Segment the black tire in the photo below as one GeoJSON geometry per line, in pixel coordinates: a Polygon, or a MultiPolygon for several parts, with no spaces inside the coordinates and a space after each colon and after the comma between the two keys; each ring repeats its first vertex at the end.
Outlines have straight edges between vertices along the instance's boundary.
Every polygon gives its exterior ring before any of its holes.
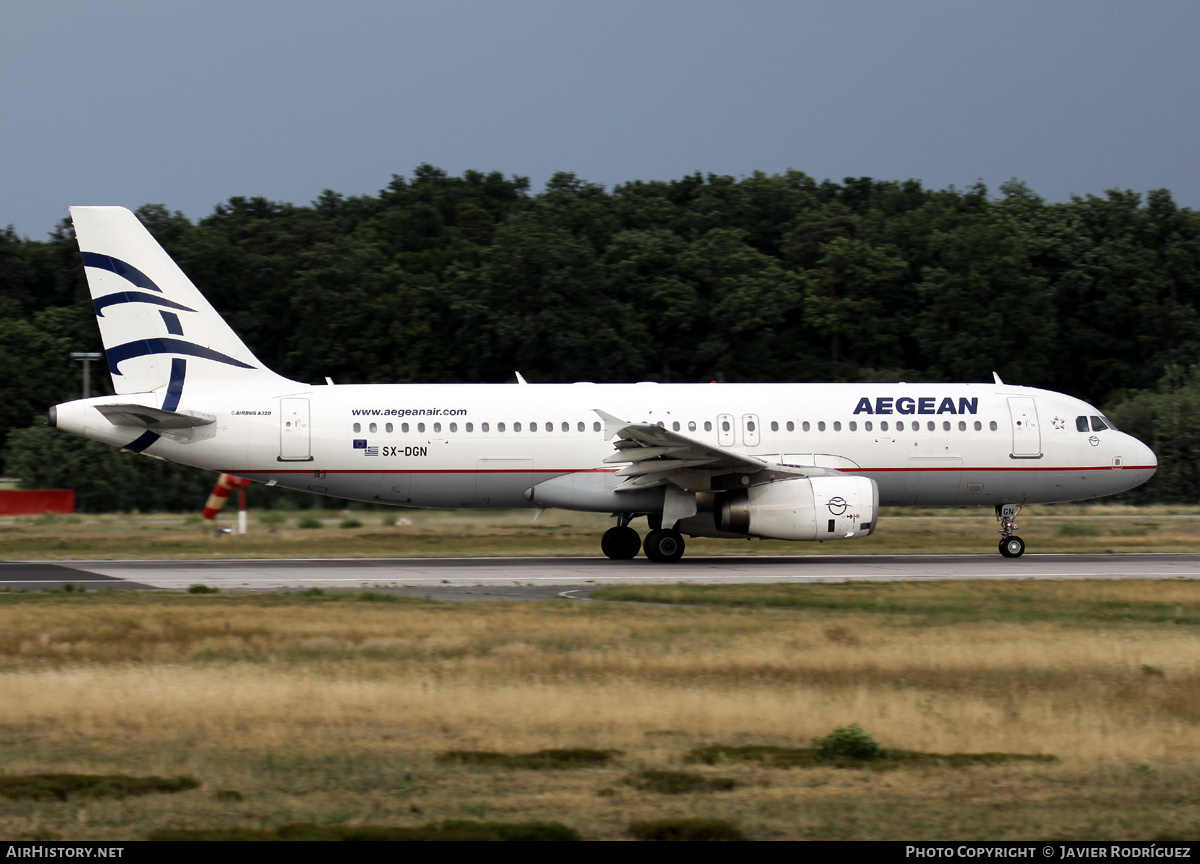
{"type": "Polygon", "coordinates": [[[1014,535],[1001,540],[999,546],[999,551],[1004,557],[1011,558],[1019,558],[1025,553],[1025,543],[1021,538],[1014,535]]]}
{"type": "Polygon", "coordinates": [[[685,544],[682,535],[677,531],[669,529],[658,529],[650,532],[645,539],[643,546],[647,558],[658,563],[672,563],[680,560],[684,552],[685,544]]]}
{"type": "Polygon", "coordinates": [[[629,560],[636,556],[641,546],[640,537],[634,529],[626,527],[612,527],[605,532],[601,539],[601,549],[608,558],[615,560],[629,560]]]}

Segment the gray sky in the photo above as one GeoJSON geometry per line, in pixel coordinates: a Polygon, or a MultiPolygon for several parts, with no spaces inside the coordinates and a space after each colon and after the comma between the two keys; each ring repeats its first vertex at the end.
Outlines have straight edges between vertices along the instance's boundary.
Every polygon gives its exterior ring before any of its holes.
{"type": "Polygon", "coordinates": [[[471,169],[529,176],[537,190],[560,169],[607,186],[637,179],[674,179],[697,170],[737,176],[795,168],[818,178],[918,179],[933,189],[1020,178],[1050,201],[1121,187],[1141,192],[1166,186],[1181,205],[1199,208],[1200,4],[1192,0],[1006,0],[1002,2],[866,0],[429,0],[314,2],[310,0],[0,0],[0,221],[35,239],[44,237],[73,204],[163,204],[196,220],[235,194],[308,204],[325,188],[348,194],[374,193],[424,161],[456,174],[471,169]]]}

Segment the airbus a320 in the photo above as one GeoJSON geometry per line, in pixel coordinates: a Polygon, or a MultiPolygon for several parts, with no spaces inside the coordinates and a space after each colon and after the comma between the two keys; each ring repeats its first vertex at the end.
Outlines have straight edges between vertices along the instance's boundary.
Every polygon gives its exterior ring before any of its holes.
{"type": "Polygon", "coordinates": [[[50,426],[131,451],[281,487],[366,502],[421,508],[554,508],[611,513],[617,521],[601,538],[601,550],[611,559],[680,560],[688,537],[826,541],[862,538],[876,531],[881,506],[988,506],[1000,522],[1000,554],[1015,559],[1026,551],[1013,520],[1019,505],[1094,499],[1139,486],[1157,470],[1156,456],[1145,444],[1117,430],[1095,407],[1068,395],[996,382],[987,384],[475,384],[313,385],[283,378],[261,363],[129,210],[117,207],[72,207],[71,213],[116,395],[66,402],[49,409],[50,426]],[[648,522],[644,539],[631,524],[643,516],[648,522]]]}

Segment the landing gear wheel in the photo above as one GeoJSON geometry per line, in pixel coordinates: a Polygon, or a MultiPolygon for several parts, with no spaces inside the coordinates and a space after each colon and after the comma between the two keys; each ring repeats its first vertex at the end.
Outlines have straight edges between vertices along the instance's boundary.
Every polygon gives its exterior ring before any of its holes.
{"type": "Polygon", "coordinates": [[[601,549],[608,558],[615,560],[626,560],[634,558],[637,554],[641,546],[641,541],[636,531],[627,526],[609,528],[601,537],[601,549]]]}
{"type": "Polygon", "coordinates": [[[1001,539],[999,546],[999,551],[1004,557],[1011,558],[1019,558],[1025,553],[1025,542],[1019,537],[1014,535],[1001,539]]]}
{"type": "Polygon", "coordinates": [[[660,528],[652,531],[646,536],[643,547],[647,558],[658,563],[672,563],[680,560],[684,552],[685,544],[682,536],[678,531],[660,528]]]}

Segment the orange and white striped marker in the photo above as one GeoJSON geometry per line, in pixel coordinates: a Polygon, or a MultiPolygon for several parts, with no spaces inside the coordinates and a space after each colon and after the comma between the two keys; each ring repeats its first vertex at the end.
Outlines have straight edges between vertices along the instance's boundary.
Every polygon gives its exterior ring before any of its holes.
{"type": "MultiPolygon", "coordinates": [[[[234,488],[243,488],[251,484],[250,479],[241,478],[226,474],[221,474],[213,491],[209,497],[203,512],[203,518],[211,520],[215,518],[223,507],[234,488]]],[[[242,499],[243,505],[242,510],[244,510],[244,493],[242,499]]]]}

